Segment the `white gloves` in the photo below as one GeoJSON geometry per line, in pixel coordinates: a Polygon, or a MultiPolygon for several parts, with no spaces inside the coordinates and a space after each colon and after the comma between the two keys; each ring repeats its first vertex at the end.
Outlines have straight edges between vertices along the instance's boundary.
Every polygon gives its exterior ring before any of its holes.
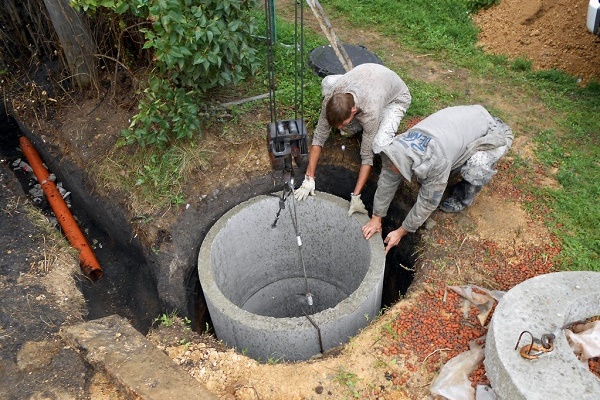
{"type": "Polygon", "coordinates": [[[361,194],[355,195],[352,192],[351,197],[350,207],[348,212],[348,216],[350,216],[354,213],[367,214],[367,211],[361,199],[361,194]]]}
{"type": "MultiPolygon", "coordinates": [[[[306,199],[310,195],[315,196],[315,180],[313,177],[305,175],[305,179],[300,187],[293,192],[297,201],[302,201],[306,199]]],[[[366,214],[368,213],[361,199],[361,194],[355,195],[351,192],[351,200],[349,209],[348,216],[350,216],[355,213],[366,214]]]]}
{"type": "Polygon", "coordinates": [[[315,196],[315,182],[314,178],[306,175],[304,180],[301,186],[294,192],[296,200],[301,201],[305,199],[310,195],[315,196]]]}

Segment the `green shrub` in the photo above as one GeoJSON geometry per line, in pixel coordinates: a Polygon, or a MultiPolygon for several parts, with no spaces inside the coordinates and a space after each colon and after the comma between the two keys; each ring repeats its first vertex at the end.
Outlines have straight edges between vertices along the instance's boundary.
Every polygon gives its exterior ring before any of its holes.
{"type": "Polygon", "coordinates": [[[200,134],[201,122],[198,113],[198,104],[201,100],[201,92],[197,90],[186,91],[184,88],[176,86],[171,82],[154,75],[150,77],[144,96],[140,101],[138,113],[132,119],[129,129],[122,133],[129,144],[136,141],[141,145],[157,145],[161,147],[171,139],[192,138],[194,134],[200,134]]]}
{"type": "Polygon", "coordinates": [[[257,49],[249,45],[256,28],[249,12],[256,2],[239,0],[222,0],[206,1],[179,0],[180,1],[155,1],[149,9],[149,18],[154,21],[151,29],[145,30],[146,38],[145,48],[153,48],[160,73],[180,86],[204,90],[237,82],[244,78],[244,70],[254,73],[257,69],[256,60],[257,49]]]}
{"type": "MultiPolygon", "coordinates": [[[[154,65],[139,110],[130,127],[124,134],[129,144],[136,141],[142,145],[151,144],[162,146],[170,140],[185,137],[189,138],[200,132],[201,122],[198,112],[198,106],[202,101],[202,95],[211,88],[237,83],[248,74],[254,74],[258,68],[257,49],[252,44],[257,25],[251,12],[258,4],[257,0],[174,0],[164,1],[136,0],[71,0],[73,5],[87,11],[96,11],[101,8],[106,8],[118,14],[128,13],[151,22],[151,26],[139,29],[145,36],[144,48],[153,52],[154,65]]],[[[122,26],[123,32],[130,28],[122,26]]]]}

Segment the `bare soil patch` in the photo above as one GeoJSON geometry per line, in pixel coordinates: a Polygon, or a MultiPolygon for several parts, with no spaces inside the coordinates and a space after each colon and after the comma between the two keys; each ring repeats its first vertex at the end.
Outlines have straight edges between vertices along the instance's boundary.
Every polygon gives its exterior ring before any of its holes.
{"type": "Polygon", "coordinates": [[[600,37],[591,34],[586,27],[588,0],[534,0],[525,2],[518,0],[502,0],[499,5],[482,11],[474,16],[474,21],[481,28],[480,43],[485,50],[493,54],[503,54],[512,59],[519,57],[531,60],[536,70],[554,69],[562,70],[580,79],[585,83],[600,78],[600,37]]]}

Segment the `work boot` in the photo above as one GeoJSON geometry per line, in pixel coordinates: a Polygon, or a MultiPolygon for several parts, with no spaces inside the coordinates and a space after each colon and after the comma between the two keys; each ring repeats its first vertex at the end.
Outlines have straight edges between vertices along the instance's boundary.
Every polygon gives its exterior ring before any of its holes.
{"type": "Polygon", "coordinates": [[[466,181],[462,180],[454,187],[452,195],[442,202],[439,207],[442,211],[449,213],[457,213],[468,207],[472,204],[477,193],[481,190],[483,186],[479,186],[473,185],[466,181]]]}

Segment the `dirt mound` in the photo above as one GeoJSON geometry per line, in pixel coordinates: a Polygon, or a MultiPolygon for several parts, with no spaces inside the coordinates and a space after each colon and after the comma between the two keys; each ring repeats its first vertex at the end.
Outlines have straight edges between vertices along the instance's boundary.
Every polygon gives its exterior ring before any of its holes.
{"type": "Polygon", "coordinates": [[[480,11],[473,20],[480,29],[480,45],[489,53],[507,55],[511,60],[519,57],[531,60],[535,70],[556,69],[562,70],[581,79],[582,83],[598,80],[600,73],[600,38],[587,31],[586,22],[588,0],[534,0],[526,2],[519,0],[501,0],[499,5],[480,11]]]}

